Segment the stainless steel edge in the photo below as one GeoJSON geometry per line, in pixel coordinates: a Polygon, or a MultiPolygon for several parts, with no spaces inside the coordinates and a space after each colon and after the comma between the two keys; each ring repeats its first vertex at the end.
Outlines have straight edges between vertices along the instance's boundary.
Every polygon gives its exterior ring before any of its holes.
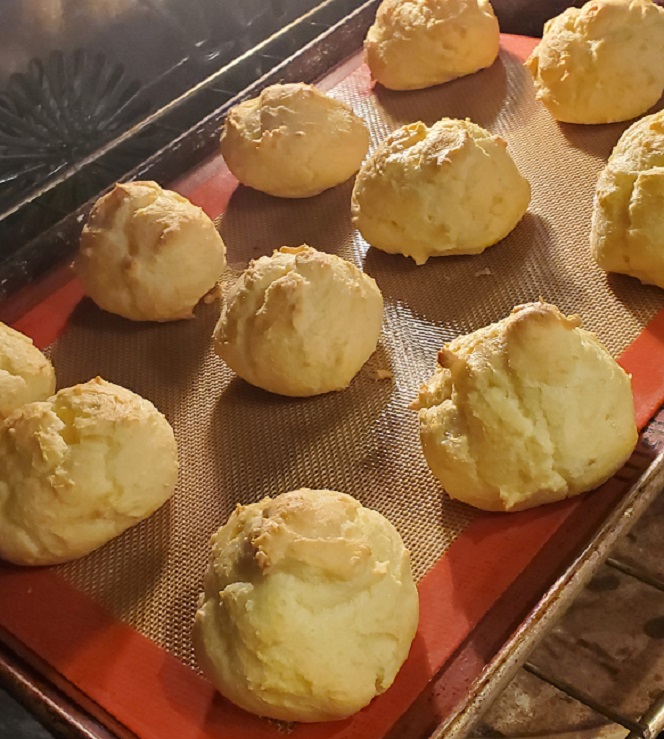
{"type": "MultiPolygon", "coordinates": [[[[301,15],[248,50],[221,67],[208,77],[193,85],[189,89],[144,118],[138,123],[97,148],[94,152],[82,158],[64,170],[56,180],[48,181],[25,197],[0,213],[0,221],[18,211],[28,203],[38,198],[61,182],[106,154],[123,142],[133,137],[197,94],[203,89],[211,85],[223,75],[235,68],[248,57],[262,50],[277,38],[287,36],[295,26],[318,14],[327,7],[333,4],[336,0],[323,0],[320,4],[301,15]]],[[[305,45],[304,50],[313,45],[339,25],[343,25],[368,5],[373,3],[369,0],[311,42],[305,45]]],[[[297,54],[293,55],[277,66],[287,66],[297,54]]],[[[234,102],[242,97],[241,93],[230,101],[234,102]]]]}
{"type": "MultiPolygon", "coordinates": [[[[664,486],[664,451],[655,458],[567,569],[553,584],[524,621],[500,650],[472,687],[465,701],[435,730],[430,739],[461,739],[466,736],[523,664],[540,639],[546,634],[606,559],[617,540],[629,531],[664,486]]],[[[658,718],[664,720],[663,716],[653,717],[653,723],[659,724],[658,718]]],[[[659,709],[664,715],[664,705],[659,709]]]]}
{"type": "Polygon", "coordinates": [[[655,701],[642,717],[640,722],[642,729],[640,734],[633,731],[628,735],[627,739],[656,739],[662,730],[664,730],[664,692],[659,695],[655,701]]]}
{"type": "MultiPolygon", "coordinates": [[[[371,23],[380,0],[366,0],[343,19],[333,24],[286,59],[275,66],[166,145],[120,177],[118,181],[141,179],[152,179],[168,184],[211,154],[216,149],[221,126],[228,110],[239,101],[257,95],[265,86],[278,82],[313,82],[333,69],[347,57],[361,48],[362,39],[371,23]]],[[[72,245],[78,242],[82,223],[99,196],[110,189],[110,185],[65,217],[31,240],[11,258],[0,266],[0,307],[19,288],[26,285],[21,278],[29,274],[31,279],[40,279],[57,265],[71,256],[73,250],[72,245]],[[15,273],[19,275],[18,284],[7,291],[4,286],[15,273]],[[32,269],[27,269],[27,264],[34,264],[32,269]]],[[[219,77],[243,59],[243,55],[227,65],[182,96],[153,114],[149,120],[154,122],[197,90],[217,81],[219,77]]],[[[105,153],[123,139],[124,134],[74,166],[79,168],[105,153]]],[[[147,124],[147,120],[125,133],[127,137],[134,134],[147,124]]],[[[264,41],[263,46],[287,30],[288,26],[264,41]]],[[[12,320],[13,316],[2,316],[5,322],[12,320]]]]}

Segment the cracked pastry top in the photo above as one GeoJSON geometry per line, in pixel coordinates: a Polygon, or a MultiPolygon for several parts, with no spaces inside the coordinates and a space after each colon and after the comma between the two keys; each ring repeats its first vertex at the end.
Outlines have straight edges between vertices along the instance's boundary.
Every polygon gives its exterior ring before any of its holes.
{"type": "Polygon", "coordinates": [[[15,411],[0,424],[0,557],[21,565],[52,565],[84,556],[150,515],[170,497],[175,487],[178,469],[176,441],[168,421],[149,401],[126,389],[97,378],[86,383],[63,389],[47,400],[30,403],[15,411]]]}
{"type": "Polygon", "coordinates": [[[411,573],[409,553],[393,525],[378,512],[364,507],[349,495],[335,491],[301,489],[238,508],[211,538],[211,553],[193,631],[195,653],[203,672],[223,695],[246,710],[264,716],[287,721],[315,722],[342,719],[356,712],[389,687],[408,654],[418,623],[418,594],[411,573]]]}
{"type": "Polygon", "coordinates": [[[565,316],[554,306],[539,302],[517,306],[507,318],[449,342],[439,353],[436,373],[421,389],[413,408],[418,410],[421,444],[428,465],[451,497],[489,511],[515,511],[566,498],[595,488],[614,474],[628,459],[638,440],[630,378],[593,334],[581,328],[579,316],[565,316]]]}
{"type": "Polygon", "coordinates": [[[527,210],[530,199],[530,187],[508,152],[506,141],[470,121],[444,118],[430,127],[421,122],[405,125],[391,133],[376,149],[364,164],[355,181],[351,204],[353,222],[369,244],[383,251],[409,256],[418,264],[424,264],[430,257],[455,254],[476,254],[499,241],[512,231],[527,210]]]}
{"type": "Polygon", "coordinates": [[[644,113],[659,100],[664,90],[664,9],[651,0],[592,0],[579,8],[570,8],[546,23],[542,39],[525,64],[533,76],[537,97],[557,120],[570,123],[599,124],[630,120],[644,113]]]}
{"type": "Polygon", "coordinates": [[[267,391],[287,396],[304,397],[345,389],[375,350],[380,334],[383,316],[383,298],[375,280],[348,261],[305,245],[297,247],[283,247],[271,255],[253,260],[224,297],[221,314],[214,333],[214,347],[217,354],[244,380],[267,391]]]}
{"type": "Polygon", "coordinates": [[[193,317],[194,309],[202,297],[214,289],[226,265],[225,246],[214,224],[204,211],[176,192],[164,189],[153,181],[137,181],[118,184],[95,204],[83,229],[79,251],[75,263],[76,272],[87,294],[102,309],[136,321],[169,321],[193,317]]]}
{"type": "Polygon", "coordinates": [[[364,44],[366,60],[374,79],[389,89],[400,90],[420,89],[440,84],[476,72],[493,64],[498,54],[500,37],[499,25],[489,0],[383,0],[377,11],[376,20],[369,30],[364,44]]]}
{"type": "Polygon", "coordinates": [[[359,168],[369,148],[369,133],[366,125],[347,104],[326,95],[311,85],[299,83],[273,85],[263,90],[258,97],[241,103],[230,110],[226,118],[221,137],[221,152],[230,170],[242,184],[274,196],[288,198],[304,198],[316,195],[349,179],[359,168]]]}

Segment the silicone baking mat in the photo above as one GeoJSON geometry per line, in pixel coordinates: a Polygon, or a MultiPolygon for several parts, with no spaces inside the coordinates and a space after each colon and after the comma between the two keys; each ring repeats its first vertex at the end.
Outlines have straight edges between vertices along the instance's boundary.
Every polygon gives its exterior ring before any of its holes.
{"type": "Polygon", "coordinates": [[[535,41],[505,36],[499,60],[487,71],[429,90],[401,94],[374,88],[358,54],[319,85],[350,104],[369,123],[373,147],[398,125],[416,120],[431,123],[443,116],[467,117],[507,139],[509,150],[534,191],[529,211],[511,235],[480,256],[434,259],[424,266],[370,249],[350,224],[350,182],[306,201],[278,200],[237,185],[217,156],[172,185],[216,218],[229,251],[226,284],[252,259],[280,246],[307,243],[356,262],[377,280],[385,298],[385,320],[379,349],[346,391],[303,400],[275,397],[242,383],[214,356],[210,341],[219,305],[200,305],[195,320],[168,324],[136,324],[100,311],[71,282],[15,324],[50,350],[61,388],[100,375],[150,398],[174,424],[182,469],[174,499],[149,519],[79,562],[45,570],[0,569],[0,624],[141,737],[276,737],[284,726],[247,715],[221,699],[197,673],[190,640],[190,629],[207,557],[207,539],[237,505],[302,486],[341,489],[382,512],[397,526],[411,552],[422,604],[421,626],[409,659],[392,689],[357,716],[335,724],[287,727],[297,737],[382,737],[561,525],[593,506],[608,507],[635,477],[625,473],[605,486],[609,491],[530,512],[505,516],[480,513],[447,498],[428,470],[419,447],[416,414],[407,409],[420,383],[433,372],[437,350],[445,341],[505,316],[515,304],[543,297],[569,313],[578,313],[615,355],[625,351],[624,364],[632,372],[641,426],[664,399],[664,381],[647,363],[660,363],[663,292],[625,277],[605,275],[591,260],[587,241],[595,179],[625,125],[586,128],[558,125],[535,100],[530,78],[520,63],[535,41]]]}

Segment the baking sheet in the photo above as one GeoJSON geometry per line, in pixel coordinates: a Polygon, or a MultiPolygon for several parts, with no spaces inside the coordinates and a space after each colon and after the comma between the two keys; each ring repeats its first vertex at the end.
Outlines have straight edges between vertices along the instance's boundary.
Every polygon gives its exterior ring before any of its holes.
{"type": "MultiPolygon", "coordinates": [[[[662,293],[624,276],[607,276],[591,262],[588,245],[590,209],[596,176],[625,124],[582,129],[558,125],[535,101],[529,77],[521,65],[523,41],[505,39],[499,61],[487,71],[431,90],[405,94],[372,89],[367,71],[356,56],[320,84],[348,103],[370,124],[373,146],[396,126],[419,118],[430,124],[443,115],[469,118],[506,139],[513,157],[534,188],[530,210],[512,234],[480,256],[434,259],[424,266],[371,249],[351,227],[349,209],[351,182],[307,201],[281,201],[235,185],[218,158],[206,163],[176,185],[217,219],[228,248],[230,280],[249,260],[282,245],[306,243],[355,261],[377,280],[386,300],[385,321],[379,351],[345,392],[306,400],[279,398],[250,387],[236,378],[211,351],[211,334],[219,307],[200,305],[195,321],[164,325],[134,324],[104,313],[84,299],[74,310],[63,333],[49,349],[62,387],[99,375],[132,389],[153,401],[173,423],[180,448],[182,472],[174,500],[148,520],[86,558],[48,571],[84,596],[76,603],[101,605],[118,622],[131,627],[195,675],[189,632],[207,556],[207,539],[236,505],[303,485],[341,489],[391,518],[411,550],[424,608],[420,638],[404,674],[419,674],[408,692],[397,686],[356,720],[327,728],[297,727],[301,736],[370,736],[383,735],[378,715],[394,720],[435,673],[554,531],[583,504],[503,517],[480,513],[446,498],[423,461],[417,437],[416,414],[406,409],[421,382],[432,373],[441,343],[507,315],[513,305],[542,296],[567,312],[577,312],[616,355],[628,346],[662,306],[662,293]],[[390,369],[394,379],[377,381],[376,369],[390,369]]],[[[278,728],[240,713],[237,736],[272,735],[278,728]]],[[[229,707],[215,698],[215,710],[222,718],[229,707]]],[[[13,586],[30,577],[11,571],[13,586]]],[[[150,737],[150,726],[136,733],[150,737]]],[[[210,726],[200,732],[217,736],[210,726]]]]}
{"type": "Polygon", "coordinates": [[[437,351],[444,342],[505,316],[515,304],[543,297],[568,313],[578,313],[614,354],[621,353],[663,304],[661,291],[627,278],[608,278],[591,260],[588,239],[594,181],[623,126],[598,127],[579,144],[580,131],[558,125],[534,99],[530,77],[517,57],[505,51],[493,67],[469,78],[413,94],[371,89],[365,66],[360,66],[329,91],[369,122],[373,147],[397,126],[418,119],[430,124],[442,116],[467,117],[505,138],[517,165],[532,184],[533,198],[527,215],[510,236],[480,256],[433,259],[421,268],[409,260],[370,249],[350,222],[350,182],[309,200],[280,200],[240,186],[218,220],[233,271],[239,273],[251,258],[270,253],[279,246],[306,243],[356,262],[377,280],[386,300],[385,321],[379,350],[347,391],[305,400],[281,398],[256,390],[234,376],[212,352],[211,337],[219,306],[200,306],[196,321],[167,325],[135,325],[99,310],[86,299],[73,314],[66,332],[50,350],[62,386],[70,385],[98,374],[150,398],[169,418],[177,431],[182,465],[181,483],[173,503],[143,525],[94,554],[62,568],[63,575],[125,620],[195,668],[188,632],[206,560],[208,537],[238,504],[302,486],[344,490],[383,513],[397,526],[413,555],[414,572],[419,580],[478,513],[446,497],[428,470],[419,445],[416,413],[407,410],[421,383],[433,373],[437,351]],[[394,380],[376,381],[376,369],[391,370],[394,380]]]}

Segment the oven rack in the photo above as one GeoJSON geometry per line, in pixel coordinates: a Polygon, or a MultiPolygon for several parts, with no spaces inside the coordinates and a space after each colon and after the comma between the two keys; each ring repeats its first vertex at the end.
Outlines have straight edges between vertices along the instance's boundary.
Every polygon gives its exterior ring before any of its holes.
{"type": "MultiPolygon", "coordinates": [[[[508,665],[511,675],[502,681],[506,687],[497,694],[486,698],[474,715],[468,716],[465,725],[472,737],[506,736],[504,724],[511,725],[516,735],[525,736],[524,720],[514,719],[519,713],[519,697],[528,676],[554,689],[560,696],[555,705],[563,706],[563,699],[588,710],[588,714],[605,719],[613,730],[611,737],[619,735],[628,739],[653,739],[664,734],[664,691],[660,686],[664,664],[664,566],[660,547],[664,540],[664,490],[659,479],[650,487],[657,495],[640,516],[638,511],[627,509],[628,518],[638,518],[631,531],[622,531],[607,548],[600,543],[598,555],[607,557],[591,574],[592,578],[581,592],[561,609],[550,623],[532,622],[533,630],[523,634],[523,643],[513,645],[525,652],[520,669],[518,656],[508,665]],[[607,663],[606,655],[597,649],[597,634],[607,627],[601,622],[620,619],[619,609],[631,607],[624,599],[635,588],[640,601],[653,603],[649,613],[639,614],[637,604],[628,630],[623,633],[624,640],[640,639],[641,646],[625,662],[624,669],[637,676],[635,684],[624,685],[637,695],[628,708],[617,705],[588,678],[588,673],[619,669],[617,663],[607,663]],[[630,589],[625,593],[614,589],[619,579],[630,589]],[[579,671],[570,673],[570,663],[578,659],[579,671]],[[623,606],[616,601],[622,593],[623,606]],[[562,652],[569,645],[569,653],[562,652]],[[475,729],[469,728],[475,720],[475,729]],[[498,724],[502,732],[495,731],[498,724]]],[[[646,431],[646,439],[659,449],[664,433],[664,414],[661,409],[646,431]]],[[[538,717],[533,722],[544,724],[551,711],[540,696],[530,708],[538,717]]],[[[607,526],[606,531],[613,540],[612,527],[607,526]]]]}

